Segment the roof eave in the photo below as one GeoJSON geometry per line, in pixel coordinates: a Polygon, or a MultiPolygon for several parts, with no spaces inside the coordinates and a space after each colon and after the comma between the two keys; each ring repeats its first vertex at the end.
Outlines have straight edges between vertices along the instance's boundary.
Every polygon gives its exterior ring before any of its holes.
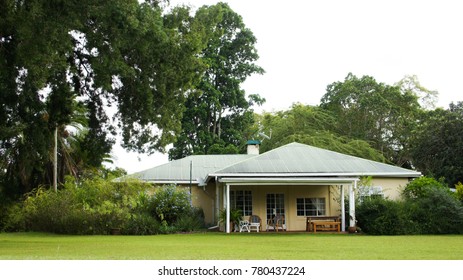
{"type": "Polygon", "coordinates": [[[279,185],[283,184],[288,185],[335,185],[352,184],[356,181],[360,181],[358,177],[287,177],[265,178],[260,178],[252,177],[254,178],[236,177],[223,177],[218,180],[222,183],[234,185],[279,185]]]}
{"type": "Polygon", "coordinates": [[[420,177],[422,174],[419,172],[383,172],[347,173],[338,172],[330,173],[326,173],[320,172],[322,173],[217,173],[209,174],[209,177],[268,177],[266,178],[282,177],[286,178],[287,177],[363,177],[367,176],[378,177],[392,177],[409,178],[413,178],[420,177]]]}

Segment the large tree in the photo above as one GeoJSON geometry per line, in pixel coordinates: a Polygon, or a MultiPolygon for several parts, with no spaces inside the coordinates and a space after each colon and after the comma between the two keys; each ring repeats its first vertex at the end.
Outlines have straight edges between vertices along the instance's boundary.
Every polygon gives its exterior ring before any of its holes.
{"type": "Polygon", "coordinates": [[[253,124],[252,104],[260,104],[264,101],[257,95],[247,96],[241,85],[249,76],[255,73],[263,73],[263,69],[254,63],[259,58],[255,47],[256,39],[251,30],[246,27],[241,17],[226,4],[219,3],[212,6],[200,7],[193,19],[204,23],[204,31],[207,37],[206,47],[202,52],[200,56],[206,67],[201,80],[196,87],[196,91],[187,98],[186,107],[182,122],[182,132],[177,139],[169,153],[170,159],[177,159],[192,154],[231,153],[237,153],[244,144],[246,128],[253,124]]]}
{"type": "Polygon", "coordinates": [[[398,86],[392,86],[377,82],[373,77],[365,76],[358,78],[350,72],[343,82],[335,82],[327,86],[326,94],[321,99],[321,108],[332,112],[336,118],[338,125],[338,133],[349,138],[362,140],[366,141],[383,154],[387,160],[401,166],[411,167],[411,160],[408,151],[408,139],[415,123],[420,107],[416,94],[411,90],[403,90],[398,86]]]}
{"type": "Polygon", "coordinates": [[[425,113],[419,126],[414,132],[412,139],[412,151],[413,161],[416,167],[426,175],[438,178],[444,178],[447,184],[452,187],[459,182],[463,182],[463,162],[462,158],[463,152],[463,102],[457,102],[456,104],[451,103],[448,109],[445,110],[440,108],[425,113]]]}
{"type": "Polygon", "coordinates": [[[114,117],[122,132],[125,148],[140,151],[163,150],[165,145],[173,141],[180,128],[184,101],[194,80],[198,77],[200,64],[196,54],[203,48],[201,33],[196,30],[184,28],[190,19],[180,7],[165,15],[156,0],[140,3],[136,0],[93,1],[29,0],[23,1],[1,0],[0,5],[0,173],[3,187],[21,193],[45,181],[53,131],[70,123],[76,102],[86,107],[88,126],[85,148],[93,165],[98,165],[112,140],[110,134],[114,129],[106,112],[108,107],[114,106],[118,109],[114,117]]]}

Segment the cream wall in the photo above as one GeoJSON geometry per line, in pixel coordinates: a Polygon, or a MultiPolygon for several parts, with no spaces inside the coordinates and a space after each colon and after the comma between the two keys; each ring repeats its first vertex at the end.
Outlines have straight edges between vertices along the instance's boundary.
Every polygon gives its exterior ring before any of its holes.
{"type": "Polygon", "coordinates": [[[402,191],[406,185],[409,181],[409,179],[407,178],[373,178],[372,181],[372,186],[381,186],[384,194],[384,197],[390,199],[394,200],[399,199],[402,191]]]}
{"type": "Polygon", "coordinates": [[[205,216],[205,222],[210,225],[215,222],[214,216],[215,210],[214,211],[215,203],[215,184],[209,184],[205,187],[200,187],[196,185],[192,185],[192,202],[193,206],[202,208],[205,216]]]}
{"type": "MultiPolygon", "coordinates": [[[[252,196],[253,214],[259,216],[262,220],[262,230],[265,230],[266,220],[266,195],[270,193],[283,193],[285,197],[285,214],[287,230],[292,231],[304,231],[306,228],[306,218],[297,216],[296,207],[296,199],[308,197],[315,198],[325,198],[326,206],[326,215],[333,216],[340,216],[341,201],[340,196],[341,195],[340,186],[301,186],[297,185],[281,186],[266,185],[252,186],[231,185],[231,190],[248,190],[252,191],[252,196]]],[[[209,184],[204,188],[193,185],[192,189],[193,199],[193,205],[203,209],[205,216],[205,220],[207,224],[215,224],[217,220],[213,217],[216,215],[216,186],[214,182],[209,184]]],[[[373,178],[371,182],[371,186],[381,186],[385,197],[391,199],[398,199],[403,188],[408,182],[408,178],[373,178]]],[[[219,208],[223,209],[223,197],[224,185],[219,183],[219,208]]],[[[348,195],[348,187],[346,184],[344,187],[346,198],[348,195]]],[[[183,187],[188,188],[188,186],[183,187]]]]}

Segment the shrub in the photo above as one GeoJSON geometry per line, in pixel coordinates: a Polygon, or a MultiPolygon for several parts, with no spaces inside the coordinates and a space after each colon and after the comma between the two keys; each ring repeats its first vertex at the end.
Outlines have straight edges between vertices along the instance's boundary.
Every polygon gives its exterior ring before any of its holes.
{"type": "Polygon", "coordinates": [[[9,209],[4,228],[8,231],[42,231],[67,234],[107,234],[111,228],[122,228],[127,224],[131,217],[132,212],[138,211],[145,206],[147,198],[141,194],[146,190],[146,185],[133,181],[115,184],[108,180],[104,180],[99,178],[87,179],[78,182],[69,177],[63,187],[57,192],[43,188],[39,188],[28,194],[23,202],[9,209]]]}
{"type": "Polygon", "coordinates": [[[445,189],[439,188],[433,188],[435,189],[430,189],[423,195],[417,198],[406,200],[406,205],[407,215],[409,219],[419,225],[421,234],[454,234],[463,233],[463,207],[459,201],[450,192],[445,189]]]}
{"type": "Polygon", "coordinates": [[[204,214],[203,210],[201,208],[191,207],[188,212],[178,218],[174,225],[177,231],[184,232],[188,232],[197,231],[205,228],[204,214]]]}
{"type": "Polygon", "coordinates": [[[436,179],[429,177],[419,177],[408,183],[405,188],[402,194],[405,198],[417,198],[421,197],[426,196],[429,191],[435,189],[440,189],[449,191],[448,186],[442,181],[437,181],[436,179]]]}
{"type": "Polygon", "coordinates": [[[356,215],[358,222],[358,226],[366,233],[376,235],[394,235],[403,234],[407,231],[402,214],[402,203],[378,197],[376,198],[367,199],[360,203],[356,209],[356,215]]]}
{"type": "Polygon", "coordinates": [[[161,222],[165,221],[169,225],[171,225],[177,221],[177,219],[186,214],[187,214],[190,208],[190,198],[189,193],[185,190],[174,185],[168,185],[160,187],[156,190],[150,202],[152,206],[151,213],[161,222]]]}
{"type": "Polygon", "coordinates": [[[204,215],[200,209],[192,208],[190,204],[189,194],[182,189],[174,186],[168,186],[157,189],[153,196],[148,195],[150,186],[136,181],[128,181],[115,184],[108,180],[104,180],[99,178],[87,179],[78,182],[69,177],[64,186],[56,192],[49,189],[39,188],[27,195],[24,201],[8,208],[8,211],[2,212],[2,222],[4,230],[11,231],[41,231],[65,234],[107,234],[113,229],[118,229],[125,234],[132,234],[143,235],[197,230],[204,227],[204,215]]]}
{"type": "Polygon", "coordinates": [[[78,202],[73,194],[72,190],[65,189],[57,192],[40,188],[34,192],[29,194],[23,204],[23,212],[26,228],[26,230],[35,231],[42,231],[66,234],[85,234],[92,233],[92,213],[84,210],[81,203],[78,202]]]}
{"type": "Polygon", "coordinates": [[[358,224],[365,233],[378,235],[405,234],[456,234],[463,233],[463,206],[447,188],[441,187],[434,187],[434,185],[425,185],[417,192],[413,192],[413,195],[407,195],[405,200],[401,201],[393,201],[378,198],[367,200],[357,206],[356,213],[358,224]]]}
{"type": "Polygon", "coordinates": [[[11,232],[19,232],[26,231],[26,225],[25,220],[26,222],[25,216],[23,210],[22,212],[23,207],[22,203],[14,203],[16,204],[9,205],[9,207],[4,209],[2,213],[4,215],[2,228],[4,231],[11,232]]]}
{"type": "Polygon", "coordinates": [[[123,234],[134,235],[152,235],[156,234],[161,233],[161,223],[156,219],[152,216],[147,213],[139,213],[133,215],[125,225],[122,231],[123,234]]]}

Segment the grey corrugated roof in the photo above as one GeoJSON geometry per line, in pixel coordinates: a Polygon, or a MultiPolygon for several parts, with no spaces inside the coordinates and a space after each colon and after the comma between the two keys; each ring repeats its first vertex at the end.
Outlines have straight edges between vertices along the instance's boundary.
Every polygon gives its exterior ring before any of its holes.
{"type": "Polygon", "coordinates": [[[196,182],[198,178],[205,179],[207,175],[228,166],[250,158],[255,157],[255,155],[196,155],[192,156],[189,156],[182,159],[172,161],[168,163],[129,175],[128,177],[140,179],[145,181],[156,182],[188,182],[190,179],[190,161],[192,164],[192,178],[193,182],[196,182]]]}
{"type": "Polygon", "coordinates": [[[238,163],[214,172],[212,175],[229,176],[241,175],[256,176],[266,176],[290,174],[293,175],[303,174],[305,176],[340,176],[344,175],[367,176],[387,176],[410,177],[418,177],[421,173],[391,165],[364,159],[335,152],[299,143],[291,143],[238,163]]]}

